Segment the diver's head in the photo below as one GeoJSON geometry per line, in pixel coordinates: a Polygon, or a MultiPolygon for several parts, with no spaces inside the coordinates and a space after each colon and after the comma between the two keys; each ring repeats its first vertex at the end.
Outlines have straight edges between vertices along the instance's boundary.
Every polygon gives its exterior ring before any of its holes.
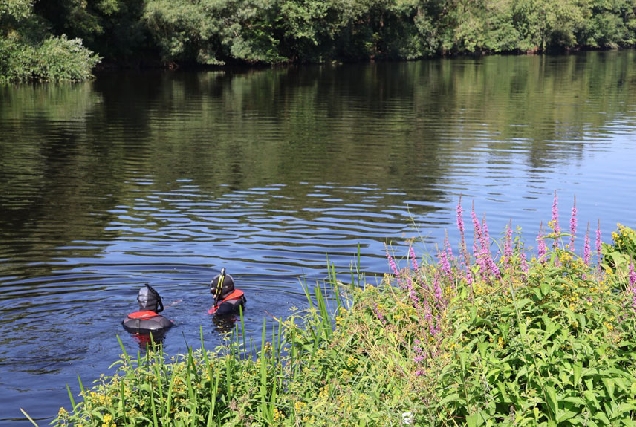
{"type": "Polygon", "coordinates": [[[163,310],[163,305],[159,293],[153,288],[149,285],[145,283],[145,286],[140,289],[137,298],[139,306],[140,311],[153,311],[157,313],[163,310]]]}
{"type": "Polygon", "coordinates": [[[220,274],[214,277],[211,282],[210,285],[211,292],[214,297],[215,301],[223,299],[234,291],[234,281],[231,275],[225,273],[225,268],[223,268],[220,274]]]}

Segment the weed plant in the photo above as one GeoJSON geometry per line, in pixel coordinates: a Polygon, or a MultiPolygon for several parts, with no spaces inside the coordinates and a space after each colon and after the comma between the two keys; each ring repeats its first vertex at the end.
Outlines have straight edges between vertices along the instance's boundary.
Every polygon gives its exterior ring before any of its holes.
{"type": "Polygon", "coordinates": [[[636,424],[636,279],[632,259],[636,251],[636,232],[622,225],[613,235],[614,244],[604,244],[598,227],[593,255],[589,225],[577,256],[577,219],[574,205],[568,231],[560,230],[556,193],[548,229],[541,228],[532,258],[519,235],[509,225],[497,246],[490,237],[485,219],[470,213],[474,236],[471,249],[465,235],[464,214],[460,199],[456,212],[461,241],[454,251],[447,239],[434,257],[422,263],[411,246],[406,257],[397,260],[386,247],[390,270],[376,287],[367,283],[357,267],[352,269],[350,284],[339,281],[331,267],[329,283],[336,297],[328,300],[319,286],[307,293],[309,309],[273,324],[270,343],[265,340],[268,325],[264,323],[262,346],[251,358],[239,325],[226,344],[210,352],[202,347],[170,360],[157,346],[134,359],[124,352],[116,375],[102,378],[90,390],[82,387],[78,403],[70,393],[71,410],[61,409],[53,424],[57,426],[367,426],[419,425],[424,426],[619,426],[636,424]]]}

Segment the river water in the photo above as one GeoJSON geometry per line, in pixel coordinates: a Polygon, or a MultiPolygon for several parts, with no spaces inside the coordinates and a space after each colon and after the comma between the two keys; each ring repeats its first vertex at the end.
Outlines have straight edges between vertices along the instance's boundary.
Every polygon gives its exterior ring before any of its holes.
{"type": "Polygon", "coordinates": [[[461,197],[464,212],[474,209],[486,218],[492,237],[500,237],[507,223],[520,227],[528,247],[533,248],[540,223],[550,221],[553,198],[557,195],[562,228],[567,228],[575,199],[581,241],[587,225],[595,232],[599,223],[606,242],[618,222],[635,227],[636,55],[628,51],[554,56],[507,56],[387,64],[331,65],[243,72],[168,72],[107,74],[89,83],[6,86],[0,90],[0,426],[30,426],[20,407],[41,425],[49,424],[61,406],[69,406],[66,384],[77,394],[79,375],[86,386],[105,372],[121,353],[117,336],[134,355],[140,348],[119,322],[136,307],[136,293],[144,282],[156,287],[168,307],[164,313],[177,324],[165,335],[164,351],[174,355],[199,346],[201,330],[208,348],[222,343],[223,327],[208,316],[210,279],[224,266],[247,296],[246,331],[256,343],[260,338],[263,319],[281,318],[307,306],[302,285],[323,284],[330,261],[346,281],[357,254],[368,281],[374,283],[387,270],[386,248],[402,263],[410,240],[419,255],[431,254],[447,233],[452,243],[457,241],[455,209],[461,197]]]}

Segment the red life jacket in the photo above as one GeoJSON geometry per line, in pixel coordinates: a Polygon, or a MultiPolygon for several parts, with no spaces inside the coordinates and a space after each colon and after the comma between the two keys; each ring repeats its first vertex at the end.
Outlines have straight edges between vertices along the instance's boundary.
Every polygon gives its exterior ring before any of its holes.
{"type": "Polygon", "coordinates": [[[154,332],[167,329],[173,326],[173,322],[170,320],[151,310],[141,310],[129,313],[122,322],[122,324],[127,331],[133,333],[153,331],[154,332]]]}
{"type": "Polygon", "coordinates": [[[229,303],[237,307],[244,304],[245,301],[244,292],[236,288],[233,292],[228,295],[223,299],[218,301],[209,309],[208,314],[215,314],[221,305],[225,303],[229,303]]]}
{"type": "Polygon", "coordinates": [[[159,315],[155,312],[150,310],[144,310],[140,311],[136,311],[129,314],[128,315],[129,318],[143,320],[152,318],[157,316],[159,315]]]}

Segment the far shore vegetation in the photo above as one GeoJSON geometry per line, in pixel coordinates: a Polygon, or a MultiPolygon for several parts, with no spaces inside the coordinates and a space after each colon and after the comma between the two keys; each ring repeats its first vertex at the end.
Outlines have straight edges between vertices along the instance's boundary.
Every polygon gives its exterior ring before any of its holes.
{"type": "Polygon", "coordinates": [[[398,255],[387,245],[388,273],[377,283],[371,283],[355,264],[349,273],[338,273],[331,267],[326,286],[307,287],[308,309],[291,312],[290,317],[263,324],[262,344],[254,349],[238,325],[224,345],[209,351],[202,346],[170,359],[157,345],[135,356],[124,353],[113,376],[104,376],[90,387],[81,385],[80,397],[69,391],[70,404],[59,411],[53,426],[396,426],[633,426],[636,422],[636,231],[621,224],[611,235],[612,243],[602,243],[600,224],[578,224],[576,204],[560,217],[555,193],[551,217],[543,226],[529,244],[510,224],[496,240],[489,233],[486,218],[458,202],[456,215],[460,242],[441,241],[437,252],[424,257],[416,253],[417,242],[411,242],[407,253],[398,255]],[[566,225],[558,221],[566,215],[570,219],[566,225]]]}
{"type": "Polygon", "coordinates": [[[632,1],[620,0],[335,0],[0,0],[0,82],[78,80],[89,79],[97,68],[121,67],[240,66],[358,61],[411,60],[444,56],[504,53],[566,52],[575,50],[633,48],[636,43],[636,10],[632,1]]]}

